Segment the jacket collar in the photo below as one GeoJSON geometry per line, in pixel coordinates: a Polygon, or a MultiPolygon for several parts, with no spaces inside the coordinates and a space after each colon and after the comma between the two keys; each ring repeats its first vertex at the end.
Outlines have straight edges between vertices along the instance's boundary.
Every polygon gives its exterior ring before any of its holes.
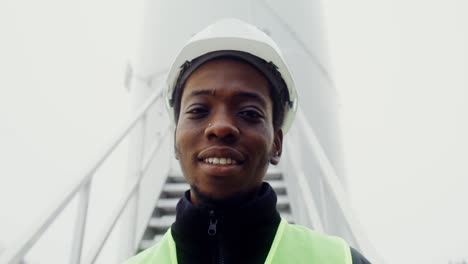
{"type": "Polygon", "coordinates": [[[246,202],[239,204],[239,199],[235,197],[221,202],[205,202],[199,205],[192,204],[190,200],[190,191],[186,191],[184,195],[177,204],[176,213],[176,220],[172,227],[172,232],[178,234],[175,236],[191,237],[201,239],[208,237],[208,227],[215,219],[217,223],[217,232],[229,236],[237,236],[249,232],[253,232],[260,227],[273,225],[277,226],[280,221],[280,216],[276,209],[277,197],[273,189],[268,183],[264,182],[256,196],[252,199],[246,202]]]}

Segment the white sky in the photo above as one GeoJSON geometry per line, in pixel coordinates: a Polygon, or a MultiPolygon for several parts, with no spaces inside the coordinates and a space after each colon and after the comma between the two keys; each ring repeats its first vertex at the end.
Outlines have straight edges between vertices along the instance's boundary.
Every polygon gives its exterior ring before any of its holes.
{"type": "MultiPolygon", "coordinates": [[[[468,2],[460,0],[359,0],[353,1],[325,0],[324,6],[334,77],[341,95],[344,144],[353,204],[363,225],[377,249],[389,263],[442,263],[468,257],[468,215],[465,204],[468,199],[467,137],[468,131],[468,88],[468,2]]],[[[126,61],[133,56],[141,15],[139,1],[66,1],[56,0],[36,1],[2,0],[0,4],[0,118],[0,209],[0,243],[7,243],[13,234],[29,223],[23,210],[40,211],[42,207],[30,206],[44,203],[58,191],[53,188],[42,188],[52,183],[58,186],[76,175],[76,169],[86,165],[90,158],[126,118],[128,99],[123,83],[126,61]]]]}
{"type": "MultiPolygon", "coordinates": [[[[82,176],[86,169],[121,126],[127,121],[129,109],[129,95],[124,86],[124,77],[127,61],[134,56],[142,16],[141,1],[117,0],[87,0],[73,1],[51,0],[40,1],[22,0],[1,0],[0,6],[0,161],[0,245],[11,244],[30,224],[65,188],[72,180],[82,176]]],[[[58,241],[54,243],[56,256],[69,249],[69,241],[58,241]]],[[[116,189],[118,180],[106,182],[106,197],[112,198],[112,191],[116,189]]],[[[55,261],[49,253],[48,263],[64,263],[64,261],[55,261]]],[[[65,226],[70,231],[70,221],[65,226]]]]}

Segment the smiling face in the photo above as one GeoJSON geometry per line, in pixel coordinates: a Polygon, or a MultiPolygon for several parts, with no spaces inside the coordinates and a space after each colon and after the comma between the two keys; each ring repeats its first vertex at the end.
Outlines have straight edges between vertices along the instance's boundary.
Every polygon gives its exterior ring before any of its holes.
{"type": "Polygon", "coordinates": [[[267,80],[258,70],[246,63],[230,59],[215,59],[204,64],[194,71],[186,81],[181,100],[180,114],[175,133],[176,156],[179,160],[183,172],[191,187],[191,198],[193,203],[197,204],[199,194],[214,200],[219,200],[242,194],[254,194],[260,186],[270,163],[278,164],[282,148],[282,133],[281,129],[274,131],[273,126],[272,102],[269,91],[269,85],[267,80]]]}

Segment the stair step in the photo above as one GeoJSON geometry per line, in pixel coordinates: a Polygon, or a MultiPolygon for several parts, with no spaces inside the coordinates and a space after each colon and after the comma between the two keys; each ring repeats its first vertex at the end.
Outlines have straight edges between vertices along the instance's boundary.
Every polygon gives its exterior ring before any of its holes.
{"type": "MultiPolygon", "coordinates": [[[[176,206],[180,198],[160,198],[156,206],[157,206],[158,209],[163,211],[163,213],[175,213],[176,211],[176,206]]],[[[278,195],[277,208],[279,210],[283,210],[289,208],[289,200],[287,196],[285,195],[278,195]]]]}
{"type": "Polygon", "coordinates": [[[164,213],[175,213],[176,211],[176,206],[180,198],[160,198],[157,203],[156,207],[164,213]]]}
{"type": "Polygon", "coordinates": [[[157,241],[153,239],[143,239],[142,241],[141,239],[139,246],[139,250],[142,251],[147,249],[151,247],[157,243],[159,241],[157,241]]]}
{"type": "MultiPolygon", "coordinates": [[[[177,182],[175,183],[166,183],[164,187],[163,188],[164,196],[168,198],[181,197],[182,197],[183,193],[190,188],[189,184],[188,184],[184,182],[177,182]]],[[[270,184],[277,194],[284,194],[286,191],[286,187],[284,181],[275,179],[266,181],[270,184]]]]}
{"type": "Polygon", "coordinates": [[[155,243],[159,242],[163,237],[165,233],[161,234],[155,235],[153,241],[155,241],[155,243]]]}
{"type": "Polygon", "coordinates": [[[160,241],[164,235],[165,234],[157,234],[159,235],[155,235],[153,239],[144,239],[140,241],[139,250],[142,251],[151,247],[160,241]]]}
{"type": "MultiPolygon", "coordinates": [[[[159,230],[164,232],[171,227],[172,223],[174,223],[175,219],[175,215],[163,215],[165,216],[157,217],[152,217],[149,222],[148,227],[159,230]]],[[[291,213],[287,211],[285,211],[280,213],[282,218],[286,220],[290,223],[294,223],[294,221],[293,217],[291,213]]]]}
{"type": "MultiPolygon", "coordinates": [[[[177,171],[171,171],[168,176],[168,180],[167,178],[168,183],[174,183],[181,182],[185,182],[185,178],[184,178],[183,174],[177,171]]],[[[282,179],[282,174],[280,171],[276,170],[269,170],[265,176],[265,178],[263,178],[267,181],[272,180],[278,180],[282,179]]]]}
{"type": "Polygon", "coordinates": [[[172,224],[175,220],[175,215],[163,215],[165,216],[157,217],[152,217],[149,222],[148,226],[155,229],[162,230],[167,230],[172,224]]]}
{"type": "Polygon", "coordinates": [[[287,196],[285,195],[278,195],[277,205],[277,209],[280,211],[284,210],[289,208],[289,200],[287,196]]]}
{"type": "MultiPolygon", "coordinates": [[[[182,175],[182,171],[180,167],[178,162],[177,161],[174,167],[173,165],[169,174],[177,174],[182,175]]],[[[281,173],[281,172],[280,168],[276,166],[270,165],[267,170],[267,174],[270,173],[281,173]]]]}
{"type": "MultiPolygon", "coordinates": [[[[164,215],[166,216],[158,217],[152,217],[149,223],[148,227],[150,228],[154,228],[159,230],[158,234],[154,236],[152,240],[150,239],[145,239],[141,241],[140,246],[140,250],[143,250],[148,248],[152,246],[156,243],[160,241],[167,230],[168,229],[170,228],[172,224],[175,220],[175,215],[164,215]]],[[[289,212],[287,213],[281,213],[281,217],[285,219],[288,223],[293,223],[295,222],[291,213],[289,212]]]]}
{"type": "Polygon", "coordinates": [[[283,213],[280,213],[281,217],[285,219],[287,222],[293,224],[291,223],[295,223],[295,221],[293,215],[292,216],[291,212],[287,212],[283,213]]]}
{"type": "MultiPolygon", "coordinates": [[[[159,242],[166,232],[175,221],[176,206],[184,192],[190,188],[186,182],[180,170],[175,169],[170,172],[163,187],[163,189],[157,203],[142,240],[140,241],[139,250],[143,250],[148,248],[159,242]]],[[[275,167],[270,167],[265,177],[265,181],[269,182],[272,187],[275,191],[277,195],[277,209],[281,216],[283,218],[290,223],[295,223],[294,218],[291,212],[290,202],[287,195],[287,187],[283,179],[283,174],[275,167]]]]}

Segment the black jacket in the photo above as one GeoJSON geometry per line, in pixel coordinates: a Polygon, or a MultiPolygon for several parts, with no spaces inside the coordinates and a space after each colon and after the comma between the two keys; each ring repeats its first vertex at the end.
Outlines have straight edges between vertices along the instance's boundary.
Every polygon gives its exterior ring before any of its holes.
{"type": "MultiPolygon", "coordinates": [[[[240,206],[236,202],[226,201],[221,204],[203,204],[196,206],[190,202],[190,194],[188,190],[178,203],[176,219],[171,231],[177,247],[178,264],[221,264],[259,264],[264,262],[269,252],[270,247],[281,219],[276,207],[277,197],[274,191],[268,183],[264,183],[256,198],[240,206]]],[[[370,264],[359,252],[351,248],[353,264],[370,264]]]]}

